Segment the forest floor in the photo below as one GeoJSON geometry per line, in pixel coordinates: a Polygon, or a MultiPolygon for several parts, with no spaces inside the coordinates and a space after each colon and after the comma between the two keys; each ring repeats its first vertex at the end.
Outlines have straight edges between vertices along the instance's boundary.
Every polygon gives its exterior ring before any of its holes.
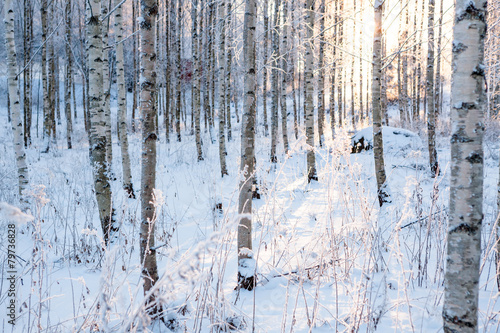
{"type": "MultiPolygon", "coordinates": [[[[351,155],[351,139],[347,131],[337,130],[335,141],[327,129],[324,147],[315,147],[319,181],[307,184],[305,134],[300,132],[297,140],[291,139],[290,152],[285,156],[281,145],[278,164],[269,163],[270,138],[263,135],[260,125],[256,143],[258,185],[262,198],[254,200],[253,249],[257,261],[258,285],[253,291],[236,291],[237,260],[236,251],[236,233],[240,151],[240,124],[233,118],[233,140],[227,144],[229,177],[220,178],[218,143],[211,144],[208,132],[203,133],[204,162],[197,162],[194,136],[182,129],[182,142],[176,142],[174,134],[167,145],[163,129],[158,144],[156,198],[157,214],[156,225],[158,265],[160,273],[159,294],[168,320],[150,325],[144,313],[139,254],[140,203],[138,199],[127,199],[121,187],[121,154],[116,138],[113,147],[113,199],[116,220],[120,223],[120,233],[108,250],[103,250],[83,119],[76,120],[73,150],[67,150],[63,134],[52,151],[44,154],[40,137],[27,152],[30,176],[33,221],[19,227],[17,241],[18,266],[17,295],[19,311],[16,326],[8,325],[5,264],[1,267],[0,304],[0,331],[9,332],[147,331],[214,332],[234,330],[264,332],[390,332],[440,332],[449,190],[449,125],[442,119],[438,137],[438,153],[441,172],[435,179],[430,176],[425,131],[417,131],[417,136],[388,136],[385,143],[385,162],[392,202],[378,209],[372,150],[351,155]]],[[[500,328],[500,304],[495,278],[493,225],[496,219],[496,202],[499,161],[498,126],[491,124],[488,128],[485,144],[484,210],[479,322],[481,332],[498,332],[500,328]]],[[[0,201],[16,204],[17,182],[10,126],[3,108],[0,113],[0,201]]],[[[137,198],[140,193],[140,132],[129,134],[133,180],[137,198]]],[[[0,228],[0,262],[5,263],[7,228],[0,228]]],[[[64,120],[60,132],[64,133],[64,120]]]]}

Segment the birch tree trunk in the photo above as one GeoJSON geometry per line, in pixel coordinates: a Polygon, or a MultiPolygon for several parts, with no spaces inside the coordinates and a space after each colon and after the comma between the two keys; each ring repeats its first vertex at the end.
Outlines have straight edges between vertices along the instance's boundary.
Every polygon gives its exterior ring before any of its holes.
{"type": "Polygon", "coordinates": [[[306,142],[308,146],[307,155],[307,173],[308,183],[312,180],[318,180],[316,168],[314,146],[314,112],[313,95],[314,91],[313,82],[313,53],[312,49],[314,41],[313,42],[314,18],[315,15],[314,10],[314,0],[306,0],[305,5],[305,17],[306,39],[306,54],[305,52],[306,60],[305,76],[306,94],[305,98],[306,138],[306,142]]]}
{"type": "Polygon", "coordinates": [[[438,166],[437,153],[435,145],[435,123],[434,78],[434,20],[435,0],[428,0],[428,46],[427,69],[426,91],[427,97],[426,96],[427,110],[428,140],[429,158],[431,173],[431,177],[435,177],[438,170],[438,166]]]}
{"type": "Polygon", "coordinates": [[[335,3],[334,18],[334,36],[333,41],[334,43],[332,53],[333,61],[330,78],[331,82],[330,97],[330,120],[331,124],[332,138],[336,137],[335,136],[335,119],[336,105],[335,101],[336,83],[336,71],[337,59],[336,55],[337,51],[338,35],[337,36],[338,28],[338,1],[334,1],[335,3]]]}
{"type": "Polygon", "coordinates": [[[72,149],[72,142],[71,138],[72,132],[72,124],[71,101],[72,75],[72,66],[71,43],[71,30],[72,26],[71,13],[71,6],[72,2],[71,0],[67,0],[65,8],[65,15],[66,25],[65,29],[66,33],[66,64],[65,87],[65,113],[66,121],[67,125],[66,134],[68,149],[72,149]]]}
{"type": "Polygon", "coordinates": [[[226,5],[227,7],[227,22],[224,24],[227,25],[226,33],[227,37],[226,50],[226,56],[225,79],[224,91],[225,93],[225,113],[227,132],[227,138],[228,142],[232,140],[231,115],[231,89],[232,55],[232,26],[231,22],[232,14],[232,1],[227,1],[226,5]]]}
{"type": "Polygon", "coordinates": [[[337,15],[339,16],[338,23],[339,26],[338,31],[338,55],[337,59],[339,67],[338,74],[337,88],[338,94],[337,105],[338,103],[338,117],[339,127],[343,127],[344,115],[344,108],[345,106],[343,100],[343,86],[344,88],[343,79],[344,70],[343,65],[343,54],[342,50],[344,45],[343,43],[344,27],[344,0],[339,0],[339,5],[337,15]]]}
{"type": "Polygon", "coordinates": [[[268,13],[269,7],[269,2],[264,0],[263,5],[263,10],[264,22],[263,20],[264,28],[263,53],[263,84],[262,88],[263,108],[264,131],[264,135],[267,137],[269,133],[268,123],[267,106],[267,96],[268,74],[268,51],[269,29],[269,17],[268,13]]]}
{"type": "Polygon", "coordinates": [[[31,145],[31,134],[32,112],[32,88],[31,83],[32,67],[29,62],[31,57],[33,36],[33,12],[31,0],[24,0],[24,28],[23,32],[24,38],[24,62],[23,81],[24,87],[23,91],[24,109],[24,144],[26,148],[31,145]]]}
{"type": "Polygon", "coordinates": [[[274,9],[272,37],[272,58],[271,81],[271,129],[271,143],[270,160],[273,164],[277,162],[277,152],[276,154],[278,135],[278,107],[279,97],[278,88],[279,84],[278,79],[278,68],[279,46],[279,33],[278,29],[279,21],[279,8],[281,0],[274,0],[274,9]]]}
{"type": "Polygon", "coordinates": [[[48,28],[47,24],[47,20],[48,0],[42,0],[40,7],[41,16],[42,32],[41,36],[42,38],[42,53],[41,57],[42,75],[43,108],[43,136],[45,149],[44,152],[48,153],[50,149],[51,140],[50,139],[50,130],[51,126],[50,121],[50,100],[48,80],[47,61],[47,34],[48,28]]]}
{"type": "Polygon", "coordinates": [[[106,244],[108,244],[111,234],[117,230],[113,223],[113,216],[111,202],[111,189],[108,176],[108,165],[106,159],[106,139],[105,112],[103,108],[103,91],[102,66],[103,46],[101,32],[101,0],[91,0],[86,3],[87,9],[87,17],[86,28],[87,48],[89,72],[89,88],[88,95],[90,103],[90,158],[93,169],[94,185],[100,220],[104,238],[106,244]]]}
{"type": "Polygon", "coordinates": [[[484,129],[484,110],[486,106],[486,96],[484,88],[484,40],[486,33],[486,0],[471,1],[467,0],[456,0],[453,42],[451,121],[452,125],[451,142],[451,165],[449,218],[446,267],[444,283],[445,287],[443,313],[444,332],[478,332],[478,311],[479,273],[481,254],[481,237],[483,186],[483,152],[482,145],[484,129]]]}
{"type": "MultiPolygon", "coordinates": [[[[155,63],[156,59],[155,48],[155,23],[158,8],[156,0],[141,0],[141,16],[139,21],[140,37],[140,108],[142,123],[142,148],[141,171],[141,217],[140,240],[140,256],[143,267],[142,271],[145,296],[158,280],[158,274],[155,245],[155,226],[156,218],[153,192],[156,185],[156,144],[157,138],[155,122],[156,116],[155,90],[156,80],[155,63]]],[[[148,313],[153,316],[158,313],[160,307],[156,303],[156,298],[154,294],[147,299],[148,313]]]]}
{"type": "Polygon", "coordinates": [[[221,0],[219,7],[219,59],[218,57],[219,65],[219,103],[218,107],[219,111],[219,155],[221,170],[221,176],[228,175],[226,163],[226,156],[227,154],[225,144],[225,117],[224,113],[225,109],[225,43],[225,5],[225,0],[221,0]]]}
{"type": "Polygon", "coordinates": [[[380,206],[389,201],[389,196],[385,189],[386,176],[385,172],[383,148],[382,123],[382,115],[385,110],[381,110],[381,89],[382,67],[382,60],[381,56],[382,50],[382,22],[383,0],[376,0],[374,3],[374,22],[375,26],[373,44],[373,70],[372,93],[373,134],[373,144],[376,180],[377,180],[377,192],[380,206]]]}
{"type": "Polygon", "coordinates": [[[256,94],[255,40],[255,36],[256,26],[255,22],[257,9],[255,0],[246,0],[245,6],[244,29],[243,35],[244,45],[244,63],[245,67],[244,94],[244,105],[242,121],[241,142],[241,156],[240,173],[245,176],[241,178],[240,185],[238,212],[239,216],[238,235],[238,288],[243,288],[251,291],[255,286],[256,282],[255,273],[255,261],[252,250],[252,190],[255,168],[255,132],[256,94]]]}
{"type": "Polygon", "coordinates": [[[282,36],[281,65],[282,77],[281,94],[280,105],[281,109],[282,131],[283,143],[284,149],[284,153],[287,154],[289,149],[288,137],[287,120],[287,116],[288,112],[287,107],[287,92],[289,84],[289,80],[288,61],[289,57],[287,41],[289,28],[288,27],[289,24],[288,19],[287,3],[283,3],[282,8],[283,15],[282,20],[282,36]]]}
{"type": "Polygon", "coordinates": [[[319,44],[319,59],[318,64],[319,70],[317,71],[318,75],[318,130],[319,144],[321,148],[324,141],[324,130],[325,108],[325,85],[324,72],[325,74],[324,65],[324,57],[325,35],[325,0],[321,0],[319,8],[320,21],[319,44]]]}
{"type": "Polygon", "coordinates": [[[14,5],[12,0],[5,0],[4,5],[4,13],[5,35],[7,54],[8,78],[8,95],[10,100],[11,118],[11,123],[13,135],[13,143],[16,160],[16,164],[18,173],[19,195],[21,205],[23,209],[27,208],[27,204],[25,200],[23,191],[28,188],[28,169],[26,161],[26,156],[24,148],[23,125],[21,115],[19,95],[16,57],[15,32],[14,33],[15,19],[14,5]]]}
{"type": "Polygon", "coordinates": [[[181,132],[180,128],[181,116],[181,65],[182,67],[181,61],[182,47],[181,43],[182,27],[182,5],[180,0],[177,0],[177,8],[178,12],[177,19],[177,24],[176,57],[177,76],[176,85],[176,99],[175,122],[177,137],[177,141],[181,143],[181,132]]]}
{"type": "Polygon", "coordinates": [[[194,116],[195,138],[197,150],[197,160],[202,162],[203,158],[201,136],[201,127],[200,123],[201,113],[200,84],[200,62],[198,50],[199,50],[198,19],[197,15],[198,9],[198,0],[194,0],[192,4],[192,19],[193,23],[192,30],[192,51],[193,57],[194,75],[192,79],[193,85],[193,101],[192,101],[194,116]]]}
{"type": "MultiPolygon", "coordinates": [[[[102,73],[103,77],[103,107],[105,116],[106,148],[106,160],[109,165],[108,167],[111,171],[112,159],[112,144],[111,121],[110,96],[109,52],[107,48],[108,46],[109,17],[108,16],[101,24],[103,44],[103,57],[102,55],[103,71],[102,73]]],[[[101,17],[105,17],[108,12],[108,7],[111,0],[105,0],[101,5],[101,17]]]]}
{"type": "Polygon", "coordinates": [[[442,42],[442,36],[443,14],[443,0],[441,0],[440,3],[439,25],[438,31],[437,50],[436,69],[435,73],[436,77],[434,87],[435,85],[434,95],[435,93],[434,101],[435,107],[434,105],[435,114],[438,115],[441,113],[441,107],[442,103],[441,102],[442,98],[441,91],[440,86],[441,88],[441,64],[442,42]]]}
{"type": "MultiPolygon", "coordinates": [[[[125,81],[124,60],[124,56],[123,43],[116,43],[116,63],[117,85],[118,124],[119,123],[118,129],[122,159],[123,187],[129,198],[135,198],[132,181],[130,159],[128,145],[127,114],[127,106],[126,95],[127,93],[125,81]]],[[[115,0],[114,7],[118,6],[115,11],[115,20],[114,24],[115,30],[115,41],[121,41],[123,38],[123,34],[124,30],[123,26],[122,7],[117,5],[121,4],[121,0],[115,0]]]]}

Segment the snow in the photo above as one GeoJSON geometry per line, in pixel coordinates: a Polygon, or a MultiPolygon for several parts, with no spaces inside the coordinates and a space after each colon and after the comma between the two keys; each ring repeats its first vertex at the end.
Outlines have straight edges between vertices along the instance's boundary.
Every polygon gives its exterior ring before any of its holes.
{"type": "Polygon", "coordinates": [[[33,220],[35,218],[30,214],[23,213],[20,209],[5,202],[0,202],[0,218],[8,222],[13,223],[17,225],[22,225],[33,220]]]}
{"type": "MultiPolygon", "coordinates": [[[[335,141],[327,129],[325,147],[315,147],[319,181],[307,184],[305,136],[300,132],[299,140],[291,139],[289,155],[285,156],[281,145],[278,149],[279,163],[269,163],[270,138],[263,137],[261,123],[256,140],[256,172],[262,197],[253,201],[252,227],[253,249],[243,249],[252,258],[239,261],[249,275],[257,270],[257,287],[252,291],[236,290],[238,262],[236,242],[238,221],[247,215],[238,215],[240,125],[233,119],[233,140],[227,144],[229,176],[220,177],[218,144],[210,144],[209,132],[202,132],[204,161],[197,161],[194,138],[183,128],[182,141],[166,144],[163,132],[158,143],[157,181],[154,194],[157,257],[160,279],[155,290],[166,313],[164,322],[149,323],[145,314],[139,253],[141,133],[131,133],[129,137],[133,181],[137,199],[128,199],[121,187],[121,153],[115,138],[112,188],[116,219],[121,229],[109,249],[104,250],[82,116],[75,123],[74,149],[66,150],[64,121],[58,128],[60,135],[56,149],[46,155],[40,152],[44,148],[37,139],[27,152],[30,174],[32,223],[20,226],[17,241],[18,269],[18,320],[15,328],[8,324],[5,310],[0,310],[0,321],[5,332],[28,332],[40,325],[43,332],[90,332],[97,329],[108,332],[169,332],[203,332],[237,330],[244,332],[274,332],[284,331],[307,332],[437,332],[443,329],[441,319],[449,189],[449,137],[439,132],[437,145],[441,174],[434,179],[430,178],[425,139],[411,131],[390,127],[383,128],[385,162],[392,203],[378,209],[372,150],[351,154],[352,140],[362,137],[369,143],[373,141],[371,127],[364,128],[351,138],[346,130],[337,129],[335,141]]],[[[483,260],[481,281],[479,323],[481,332],[498,332],[500,307],[494,274],[494,230],[498,173],[498,139],[486,142],[483,237],[483,260]]],[[[0,199],[0,211],[10,216],[22,216],[16,205],[16,174],[10,129],[4,112],[0,112],[0,147],[5,158],[0,160],[0,199]]],[[[7,297],[0,297],[0,308],[5,309],[7,297]]],[[[0,261],[4,262],[6,254],[0,250],[0,261]]],[[[2,227],[0,237],[5,240],[6,232],[2,227]]],[[[113,103],[113,117],[117,114],[113,103]]]]}

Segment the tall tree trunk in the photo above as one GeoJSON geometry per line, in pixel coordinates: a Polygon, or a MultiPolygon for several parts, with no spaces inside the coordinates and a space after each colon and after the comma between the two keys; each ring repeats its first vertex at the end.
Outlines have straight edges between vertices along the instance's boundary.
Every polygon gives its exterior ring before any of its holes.
{"type": "Polygon", "coordinates": [[[15,34],[14,30],[15,20],[14,6],[12,0],[5,0],[4,5],[4,13],[5,35],[7,54],[8,76],[8,95],[10,100],[11,118],[11,122],[14,142],[13,143],[16,159],[16,163],[18,174],[18,181],[20,202],[23,209],[27,208],[27,204],[25,200],[23,191],[28,188],[28,169],[26,161],[26,156],[24,148],[23,129],[23,124],[21,116],[18,83],[16,56],[15,34]]]}
{"type": "Polygon", "coordinates": [[[232,1],[227,1],[226,5],[227,7],[227,23],[224,24],[227,25],[226,34],[227,38],[226,49],[226,56],[225,79],[224,89],[225,95],[225,112],[227,132],[227,140],[230,141],[232,140],[231,115],[231,88],[232,54],[233,53],[232,46],[232,26],[231,22],[232,12],[232,1]]]}
{"type": "MultiPolygon", "coordinates": [[[[351,97],[350,96],[351,103],[351,119],[353,130],[356,131],[356,121],[355,98],[355,90],[354,77],[355,57],[350,57],[352,58],[351,63],[350,83],[351,97]]],[[[355,18],[356,12],[356,0],[352,0],[353,6],[353,14],[355,18]]],[[[353,22],[353,34],[355,37],[356,33],[356,19],[354,19],[353,22]]],[[[355,52],[355,38],[353,38],[352,43],[353,55],[355,52]]]]}
{"type": "Polygon", "coordinates": [[[138,46],[137,37],[135,33],[137,30],[137,6],[136,2],[139,0],[132,0],[132,30],[134,34],[132,37],[133,41],[133,47],[132,54],[133,60],[132,91],[132,112],[131,116],[132,118],[131,122],[132,132],[136,132],[136,111],[138,107],[137,102],[137,72],[138,74],[137,67],[137,54],[138,46]]]}
{"type": "Polygon", "coordinates": [[[263,109],[264,131],[264,135],[267,137],[269,133],[268,123],[267,106],[267,96],[268,74],[268,52],[269,30],[269,13],[268,15],[270,1],[263,1],[264,30],[263,51],[263,82],[262,89],[263,109]]]}
{"type": "Polygon", "coordinates": [[[42,75],[43,111],[44,118],[43,121],[43,137],[45,142],[44,144],[45,148],[44,152],[49,152],[51,143],[50,136],[51,123],[50,122],[50,97],[49,93],[47,63],[47,40],[48,24],[47,20],[48,0],[42,0],[40,8],[41,12],[42,35],[41,33],[42,41],[42,53],[41,57],[42,75]]]}
{"type": "Polygon", "coordinates": [[[336,137],[335,136],[335,119],[336,105],[335,101],[336,83],[336,79],[337,79],[336,75],[337,55],[336,57],[337,51],[337,44],[339,39],[337,34],[338,30],[338,21],[339,23],[338,14],[338,9],[339,1],[334,1],[335,5],[334,16],[334,34],[333,43],[334,43],[332,52],[333,64],[332,64],[330,80],[331,80],[330,101],[330,120],[331,124],[332,138],[336,137]]]}
{"type": "Polygon", "coordinates": [[[219,103],[218,107],[219,113],[219,155],[221,170],[221,176],[228,175],[226,163],[226,158],[225,135],[224,131],[225,125],[225,117],[224,113],[225,109],[225,17],[226,13],[225,9],[226,5],[226,0],[222,0],[219,6],[219,59],[218,57],[219,65],[219,103]]]}
{"type": "Polygon", "coordinates": [[[272,58],[271,81],[271,93],[272,97],[271,104],[271,143],[270,160],[273,164],[277,162],[277,152],[276,154],[278,135],[278,107],[279,97],[278,88],[279,84],[278,79],[278,68],[279,46],[279,33],[278,29],[279,21],[279,8],[281,0],[274,0],[274,14],[273,19],[272,42],[272,58]]]}
{"type": "Polygon", "coordinates": [[[319,7],[320,22],[319,41],[319,55],[318,64],[319,70],[317,71],[318,75],[318,130],[319,144],[321,148],[324,141],[324,130],[325,108],[325,81],[324,58],[325,36],[325,0],[321,0],[319,7]]]}
{"type": "Polygon", "coordinates": [[[298,134],[299,120],[297,100],[296,77],[296,72],[295,68],[296,62],[296,56],[295,37],[296,33],[294,16],[295,6],[294,1],[289,3],[291,10],[291,21],[290,23],[291,27],[291,31],[292,45],[290,53],[290,69],[291,85],[293,105],[294,127],[294,131],[295,139],[298,139],[298,134]]]}
{"type": "Polygon", "coordinates": [[[452,88],[451,119],[452,128],[451,139],[451,166],[449,217],[446,268],[444,282],[445,288],[443,310],[443,318],[444,332],[478,332],[478,309],[479,275],[481,256],[481,227],[483,216],[482,202],[483,198],[483,152],[482,145],[484,129],[484,110],[486,106],[486,96],[484,88],[484,40],[486,33],[486,0],[471,1],[467,0],[456,0],[453,34],[452,88]]]}
{"type": "Polygon", "coordinates": [[[72,149],[72,142],[71,138],[72,132],[72,124],[71,101],[72,75],[72,71],[71,38],[72,23],[71,16],[71,6],[72,2],[71,0],[67,0],[65,8],[65,15],[66,25],[65,29],[66,33],[66,64],[65,87],[65,116],[67,125],[66,134],[68,149],[72,149]]]}
{"type": "Polygon", "coordinates": [[[344,0],[339,0],[339,6],[337,14],[339,16],[338,23],[339,26],[338,31],[338,56],[337,58],[339,67],[337,88],[338,92],[338,97],[337,101],[338,107],[338,117],[339,127],[343,127],[344,117],[344,111],[343,90],[344,86],[343,81],[344,68],[343,63],[343,45],[344,23],[344,0]]]}
{"type": "MultiPolygon", "coordinates": [[[[359,39],[360,43],[359,48],[359,56],[360,54],[359,63],[359,70],[360,74],[359,85],[359,112],[360,118],[363,127],[363,125],[365,114],[364,116],[363,91],[363,62],[364,64],[363,55],[363,29],[361,28],[359,30],[359,39]]],[[[361,27],[363,27],[363,19],[364,11],[363,2],[361,2],[360,15],[359,22],[361,27]]]]}
{"type": "Polygon", "coordinates": [[[282,7],[282,11],[283,15],[282,20],[282,35],[281,64],[282,77],[280,105],[281,109],[282,131],[283,142],[284,148],[284,153],[287,154],[289,149],[288,137],[287,116],[288,112],[287,103],[287,92],[289,84],[289,80],[288,61],[289,57],[287,41],[289,28],[288,27],[289,23],[288,18],[287,2],[283,2],[282,7]]]}
{"type": "Polygon", "coordinates": [[[238,212],[239,216],[238,235],[238,287],[251,290],[255,287],[255,259],[253,258],[252,245],[252,181],[254,178],[255,167],[254,163],[255,159],[255,131],[256,93],[255,36],[256,26],[255,22],[257,9],[255,0],[246,0],[245,8],[244,29],[244,56],[245,74],[244,87],[245,91],[244,106],[241,136],[241,157],[240,172],[245,176],[241,178],[240,186],[238,212]]]}
{"type": "Polygon", "coordinates": [[[90,102],[90,146],[89,144],[91,162],[93,169],[94,185],[101,224],[104,237],[105,243],[108,244],[111,234],[118,230],[113,224],[113,216],[111,202],[111,188],[108,176],[108,165],[106,159],[106,139],[105,112],[103,108],[103,86],[102,71],[103,43],[101,33],[101,28],[102,22],[100,17],[101,9],[101,0],[91,0],[86,3],[87,7],[87,20],[86,24],[87,44],[87,48],[89,72],[89,88],[88,95],[90,102]]]}
{"type": "Polygon", "coordinates": [[[383,4],[383,0],[375,0],[374,5],[374,22],[375,26],[373,44],[373,70],[372,93],[373,134],[373,144],[376,180],[379,203],[381,207],[384,202],[388,202],[389,196],[385,188],[386,176],[385,172],[383,148],[382,121],[382,117],[384,110],[381,110],[381,79],[383,74],[382,69],[382,60],[381,56],[382,46],[382,26],[383,4]]]}
{"type": "Polygon", "coordinates": [[[316,168],[314,146],[315,148],[314,139],[314,110],[313,95],[314,91],[313,82],[313,53],[312,48],[314,41],[312,38],[313,36],[315,14],[314,9],[314,0],[306,0],[305,5],[306,40],[306,54],[305,52],[306,59],[305,78],[306,92],[305,101],[306,109],[305,107],[306,127],[306,142],[308,146],[307,151],[307,173],[308,183],[312,180],[318,180],[316,168]]]}
{"type": "MultiPolygon", "coordinates": [[[[127,101],[126,96],[127,92],[125,79],[123,43],[116,43],[116,64],[117,86],[118,125],[118,129],[122,159],[123,187],[129,198],[135,198],[132,180],[128,142],[127,117],[127,101]]],[[[115,0],[114,6],[116,7],[115,14],[114,30],[115,32],[115,41],[121,41],[123,38],[123,34],[124,30],[123,25],[122,8],[120,4],[122,0],[115,0]]]]}
{"type": "Polygon", "coordinates": [[[442,42],[442,36],[443,14],[443,4],[444,6],[443,0],[441,0],[440,3],[439,26],[438,31],[437,50],[436,65],[436,69],[435,73],[436,77],[434,87],[435,87],[434,94],[434,108],[436,116],[440,114],[442,106],[441,99],[442,101],[441,88],[441,64],[442,42]]]}
{"type": "Polygon", "coordinates": [[[31,57],[33,33],[33,24],[31,0],[24,0],[24,28],[23,32],[24,38],[24,60],[23,83],[24,87],[23,91],[24,109],[24,143],[25,147],[31,146],[31,134],[32,112],[32,99],[31,95],[32,91],[31,83],[32,68],[29,62],[31,57]]]}
{"type": "MultiPolygon", "coordinates": [[[[156,144],[157,138],[155,125],[156,113],[155,95],[156,81],[155,63],[156,58],[155,49],[155,21],[157,17],[157,0],[141,0],[141,15],[139,27],[140,31],[140,110],[142,122],[141,196],[140,259],[143,265],[142,273],[144,281],[144,294],[146,295],[158,280],[158,274],[155,245],[155,220],[154,191],[156,184],[156,144]]],[[[161,310],[156,301],[154,294],[148,298],[149,313],[154,316],[161,310]]]]}
{"type": "Polygon", "coordinates": [[[434,79],[434,18],[435,0],[428,0],[428,46],[426,91],[427,95],[426,99],[427,105],[427,113],[428,137],[429,159],[431,171],[431,176],[434,177],[438,171],[438,166],[437,153],[435,145],[435,122],[434,79]]]}
{"type": "MultiPolygon", "coordinates": [[[[111,121],[110,96],[110,78],[109,53],[107,48],[108,46],[109,17],[107,17],[101,24],[103,44],[103,55],[102,59],[103,67],[103,107],[105,116],[106,148],[106,158],[110,171],[112,164],[112,144],[111,121]]],[[[108,14],[108,8],[110,0],[102,0],[101,10],[101,14],[103,18],[108,14]]]]}
{"type": "Polygon", "coordinates": [[[175,122],[177,138],[177,142],[181,142],[181,133],[180,129],[181,115],[181,80],[182,66],[181,62],[182,48],[181,42],[182,28],[182,4],[180,0],[177,0],[177,8],[178,12],[177,19],[177,23],[176,57],[177,76],[176,85],[176,99],[175,122]]]}
{"type": "Polygon", "coordinates": [[[192,77],[193,89],[193,101],[192,101],[194,116],[195,138],[197,150],[197,160],[202,162],[203,158],[201,136],[201,127],[200,123],[201,113],[200,90],[200,62],[198,50],[199,50],[198,19],[197,15],[198,9],[198,0],[194,0],[192,3],[192,51],[193,58],[194,76],[192,77]]]}

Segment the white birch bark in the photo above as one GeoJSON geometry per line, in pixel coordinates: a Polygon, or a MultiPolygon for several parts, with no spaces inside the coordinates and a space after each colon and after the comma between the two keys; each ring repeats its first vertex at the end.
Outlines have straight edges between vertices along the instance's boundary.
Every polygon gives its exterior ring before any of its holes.
{"type": "Polygon", "coordinates": [[[263,5],[263,12],[264,20],[263,18],[264,29],[263,52],[263,84],[262,88],[263,108],[264,133],[264,135],[267,137],[269,133],[267,109],[267,101],[268,69],[268,51],[269,29],[269,17],[268,13],[269,7],[269,2],[264,0],[263,5]]]}
{"type": "MultiPolygon", "coordinates": [[[[126,95],[127,93],[125,81],[124,56],[123,43],[116,43],[116,63],[117,87],[118,125],[118,129],[122,159],[123,187],[129,198],[135,198],[133,189],[128,142],[127,117],[127,108],[126,95]]],[[[124,30],[123,26],[122,5],[116,8],[114,15],[115,17],[114,23],[115,33],[115,41],[119,41],[123,39],[123,34],[124,30]]],[[[115,7],[121,3],[121,0],[115,0],[115,7]]]]}
{"type": "Polygon", "coordinates": [[[257,9],[255,0],[246,0],[245,6],[244,29],[244,63],[245,69],[244,92],[244,105],[242,121],[241,142],[241,160],[240,169],[241,175],[239,199],[238,211],[240,218],[238,228],[238,287],[250,290],[254,288],[256,282],[254,266],[255,262],[252,251],[252,190],[255,168],[255,133],[256,95],[255,39],[256,25],[256,17],[257,9]]]}
{"type": "Polygon", "coordinates": [[[193,86],[193,101],[192,101],[194,116],[194,125],[195,137],[197,152],[197,160],[202,162],[203,158],[201,136],[201,108],[200,85],[200,62],[198,50],[199,50],[198,19],[197,15],[198,11],[198,0],[194,0],[192,3],[192,50],[193,60],[194,74],[192,78],[193,86]]]}
{"type": "MultiPolygon", "coordinates": [[[[142,273],[144,281],[144,294],[146,295],[158,279],[158,273],[155,247],[155,212],[153,192],[156,185],[156,144],[157,138],[155,122],[156,116],[155,90],[156,86],[156,79],[155,64],[156,60],[155,47],[155,23],[158,8],[156,0],[141,0],[141,7],[139,25],[140,35],[140,111],[142,122],[142,147],[141,170],[141,217],[140,240],[140,258],[143,266],[142,273]]],[[[155,302],[155,296],[151,295],[148,300],[149,314],[153,316],[159,312],[159,307],[155,302]]]]}
{"type": "Polygon", "coordinates": [[[90,158],[93,169],[94,185],[100,220],[105,242],[106,244],[109,242],[111,234],[117,230],[113,224],[113,220],[111,202],[111,189],[108,176],[108,165],[106,159],[106,141],[105,112],[103,108],[103,90],[102,67],[103,46],[101,32],[101,21],[100,17],[101,9],[101,0],[90,0],[86,3],[87,9],[86,35],[87,41],[87,49],[89,72],[89,89],[88,93],[90,114],[90,158]]]}
{"type": "Polygon", "coordinates": [[[219,103],[218,107],[219,111],[219,156],[221,171],[221,176],[228,175],[226,163],[226,158],[225,135],[224,131],[225,125],[225,69],[225,17],[226,13],[225,8],[226,7],[225,0],[221,0],[219,7],[219,55],[218,59],[219,65],[219,103]]]}
{"type": "Polygon", "coordinates": [[[481,256],[481,227],[483,215],[482,205],[483,193],[483,152],[482,145],[484,129],[484,110],[486,106],[486,96],[484,86],[484,40],[486,33],[486,0],[456,0],[453,36],[453,58],[451,118],[452,129],[451,134],[451,165],[449,219],[445,281],[445,289],[443,311],[444,332],[478,332],[479,271],[481,256]]]}
{"type": "MultiPolygon", "coordinates": [[[[106,148],[106,158],[110,170],[112,163],[112,144],[111,121],[110,96],[110,86],[109,63],[108,41],[109,21],[109,16],[101,24],[102,34],[103,54],[102,58],[103,68],[102,77],[103,75],[103,107],[105,115],[106,148]]],[[[111,0],[104,0],[101,6],[101,17],[105,17],[108,12],[108,7],[111,0]]]]}
{"type": "Polygon", "coordinates": [[[426,97],[427,111],[428,139],[429,159],[431,174],[434,178],[439,169],[438,166],[437,153],[435,143],[435,126],[436,119],[435,115],[434,86],[434,18],[435,0],[428,0],[428,49],[426,81],[426,97]]]}
{"type": "Polygon", "coordinates": [[[23,127],[21,116],[18,83],[16,56],[15,34],[14,30],[15,24],[15,16],[13,0],[6,0],[4,3],[4,13],[5,35],[7,54],[8,78],[8,95],[10,99],[11,121],[13,136],[13,143],[16,160],[16,165],[18,173],[18,182],[20,202],[23,209],[26,208],[27,204],[23,197],[24,197],[23,191],[28,188],[28,169],[26,161],[26,156],[24,148],[23,127]]]}
{"type": "Polygon", "coordinates": [[[289,149],[288,136],[287,116],[288,112],[287,103],[287,99],[289,84],[289,78],[288,63],[289,55],[288,44],[289,26],[287,4],[284,2],[282,5],[282,32],[281,65],[281,73],[282,77],[281,92],[280,106],[281,110],[282,134],[284,150],[284,153],[287,154],[289,149]]]}
{"type": "Polygon", "coordinates": [[[281,0],[274,0],[274,9],[272,37],[272,55],[271,84],[271,143],[270,160],[273,164],[277,162],[277,154],[276,152],[278,136],[278,112],[279,92],[278,88],[279,84],[278,79],[278,68],[279,46],[279,33],[278,29],[279,21],[279,8],[281,0]]]}
{"type": "Polygon", "coordinates": [[[71,0],[67,0],[65,7],[65,16],[66,24],[65,28],[66,36],[66,64],[65,87],[64,85],[65,93],[65,115],[67,127],[66,132],[66,137],[67,141],[68,149],[72,149],[72,142],[71,138],[72,132],[72,124],[71,101],[72,75],[72,66],[71,43],[72,42],[71,35],[71,29],[72,25],[71,14],[71,6],[72,2],[71,0]]]}
{"type": "Polygon", "coordinates": [[[375,172],[377,183],[377,188],[379,203],[381,207],[384,202],[388,202],[389,198],[385,188],[386,176],[385,172],[383,148],[382,123],[382,117],[384,110],[381,110],[381,90],[382,68],[382,60],[381,56],[382,50],[382,22],[383,0],[376,0],[374,3],[374,22],[375,26],[373,44],[373,67],[372,90],[372,104],[373,126],[373,144],[375,167],[375,172]]]}
{"type": "Polygon", "coordinates": [[[306,50],[305,55],[306,59],[305,78],[305,87],[306,91],[305,102],[306,134],[306,142],[308,146],[307,153],[307,173],[308,183],[312,180],[318,180],[316,168],[314,146],[314,112],[313,95],[314,91],[313,82],[313,53],[312,49],[314,41],[312,38],[313,37],[314,23],[314,0],[306,0],[305,5],[305,18],[306,40],[306,50]]]}
{"type": "Polygon", "coordinates": [[[318,130],[319,144],[321,148],[323,146],[324,138],[324,130],[325,108],[326,103],[325,98],[325,80],[324,59],[325,37],[325,0],[321,0],[319,7],[320,22],[319,41],[319,52],[318,67],[319,67],[317,71],[318,75],[318,130]]]}

